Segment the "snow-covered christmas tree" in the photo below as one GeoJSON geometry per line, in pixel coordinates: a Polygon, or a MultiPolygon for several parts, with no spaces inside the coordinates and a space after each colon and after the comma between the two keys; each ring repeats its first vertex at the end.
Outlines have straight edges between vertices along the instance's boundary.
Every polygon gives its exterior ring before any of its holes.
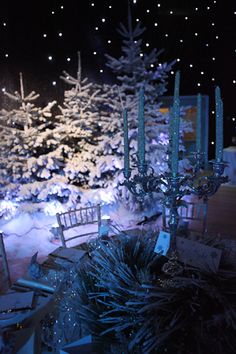
{"type": "Polygon", "coordinates": [[[63,72],[61,79],[73,88],[65,91],[65,95],[63,105],[59,106],[61,114],[56,117],[58,126],[61,131],[61,142],[67,146],[66,164],[64,169],[65,175],[69,178],[71,183],[79,187],[84,190],[91,188],[100,187],[95,183],[101,177],[101,171],[97,155],[98,154],[97,147],[101,138],[101,129],[100,114],[99,110],[105,98],[105,94],[101,92],[101,86],[97,85],[92,82],[89,82],[88,78],[82,78],[80,53],[78,53],[78,68],[76,77],[71,76],[67,72],[63,72]]]}
{"type": "Polygon", "coordinates": [[[61,141],[66,144],[68,153],[64,170],[65,174],[70,180],[71,183],[79,187],[82,194],[81,202],[85,203],[89,200],[93,202],[114,202],[117,195],[117,188],[122,178],[123,158],[123,145],[122,110],[124,107],[117,85],[111,85],[105,84],[101,85],[89,82],[88,78],[82,78],[81,71],[81,66],[80,53],[78,53],[78,68],[76,78],[65,72],[61,79],[73,88],[65,91],[64,104],[60,106],[61,114],[57,116],[58,125],[64,133],[65,137],[61,141]]]}
{"type": "Polygon", "coordinates": [[[60,143],[60,136],[58,132],[55,128],[51,110],[57,101],[50,102],[43,108],[35,106],[35,102],[39,96],[33,91],[25,96],[22,73],[20,76],[20,92],[11,93],[5,92],[6,96],[15,103],[16,107],[9,111],[2,109],[0,116],[1,131],[0,158],[1,198],[10,202],[31,202],[38,203],[48,201],[57,198],[60,200],[72,198],[73,192],[62,172],[64,164],[63,147],[60,143]]]}

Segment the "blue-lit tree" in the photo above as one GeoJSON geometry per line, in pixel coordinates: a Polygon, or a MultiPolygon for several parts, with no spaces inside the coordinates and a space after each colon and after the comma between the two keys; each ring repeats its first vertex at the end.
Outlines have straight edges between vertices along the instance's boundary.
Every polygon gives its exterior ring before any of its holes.
{"type": "Polygon", "coordinates": [[[29,94],[25,96],[22,74],[20,74],[20,92],[11,93],[5,92],[5,95],[12,101],[16,107],[8,111],[4,109],[1,111],[0,120],[1,125],[0,132],[1,137],[0,154],[1,199],[17,202],[28,202],[26,209],[30,209],[29,202],[37,203],[48,201],[56,198],[62,201],[71,197],[73,193],[71,188],[68,184],[68,180],[63,176],[62,169],[64,165],[64,147],[60,144],[59,133],[55,128],[55,124],[51,110],[56,103],[55,101],[49,103],[43,108],[35,106],[35,102],[39,96],[33,91],[29,94]]]}
{"type": "MultiPolygon", "coordinates": [[[[65,90],[63,106],[59,106],[61,112],[56,118],[61,131],[61,140],[67,147],[68,153],[65,160],[64,174],[69,178],[70,183],[78,187],[82,195],[81,203],[86,203],[86,200],[92,195],[88,196],[90,189],[95,192],[105,188],[106,190],[110,188],[113,182],[113,177],[117,170],[121,170],[122,166],[122,152],[119,153],[119,158],[113,154],[110,149],[111,139],[110,133],[119,125],[117,113],[114,115],[111,108],[113,99],[117,100],[117,94],[110,85],[99,85],[89,81],[88,78],[83,78],[81,72],[81,66],[80,55],[78,52],[78,68],[76,77],[71,76],[67,72],[63,72],[62,80],[71,87],[69,90],[65,90]]],[[[108,198],[108,193],[103,194],[105,200],[112,199],[113,195],[108,198]]],[[[99,193],[95,193],[98,201],[102,199],[99,193]]],[[[121,141],[122,130],[120,126],[119,132],[121,141]]]]}

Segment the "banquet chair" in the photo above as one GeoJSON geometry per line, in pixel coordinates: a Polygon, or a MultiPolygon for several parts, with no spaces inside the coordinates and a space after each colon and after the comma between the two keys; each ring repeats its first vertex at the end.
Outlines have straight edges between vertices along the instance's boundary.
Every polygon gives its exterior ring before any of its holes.
{"type": "Polygon", "coordinates": [[[77,238],[91,235],[95,234],[99,234],[101,226],[101,208],[100,204],[91,206],[77,209],[70,209],[69,211],[61,213],[57,213],[56,216],[58,224],[58,228],[59,234],[63,247],[67,247],[67,242],[77,238]],[[76,234],[76,235],[71,237],[66,235],[66,231],[73,229],[77,232],[80,226],[86,226],[91,225],[96,224],[96,231],[89,232],[76,234]]]}
{"type": "Polygon", "coordinates": [[[10,273],[9,271],[8,262],[5,249],[3,237],[3,233],[1,231],[0,233],[0,259],[2,264],[1,269],[2,267],[2,271],[1,282],[0,287],[3,289],[9,288],[11,285],[10,273]]]}
{"type": "MultiPolygon", "coordinates": [[[[206,233],[207,229],[206,222],[207,224],[207,218],[208,206],[207,201],[199,202],[188,202],[184,201],[184,205],[182,205],[178,208],[179,220],[179,224],[181,221],[185,221],[190,224],[189,229],[190,231],[195,229],[195,226],[202,234],[206,233]]],[[[165,231],[168,231],[169,229],[168,223],[170,215],[170,209],[169,209],[164,206],[162,208],[162,226],[165,231]]]]}

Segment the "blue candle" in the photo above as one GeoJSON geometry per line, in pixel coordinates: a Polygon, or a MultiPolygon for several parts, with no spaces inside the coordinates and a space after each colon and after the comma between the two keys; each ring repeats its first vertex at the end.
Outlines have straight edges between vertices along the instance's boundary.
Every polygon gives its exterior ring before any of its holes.
{"type": "Polygon", "coordinates": [[[130,170],[129,153],[129,147],[128,130],[128,122],[127,109],[124,109],[123,114],[123,121],[124,139],[124,176],[125,178],[129,178],[130,174],[130,170]]]}
{"type": "Polygon", "coordinates": [[[172,133],[173,127],[173,107],[171,106],[169,110],[169,142],[168,151],[169,155],[168,160],[169,167],[171,168],[171,157],[172,145],[172,141],[173,131],[172,133]]]}
{"type": "Polygon", "coordinates": [[[172,116],[173,121],[171,125],[171,172],[174,177],[178,174],[178,165],[179,139],[179,135],[180,115],[180,101],[179,97],[180,77],[180,72],[178,71],[175,76],[174,100],[173,109],[173,118],[172,116]]]}
{"type": "Polygon", "coordinates": [[[144,92],[143,88],[141,88],[139,94],[139,99],[138,118],[138,154],[137,152],[138,158],[138,164],[142,170],[142,166],[143,168],[145,164],[145,130],[144,111],[144,92]]]}
{"type": "Polygon", "coordinates": [[[197,152],[201,152],[201,128],[202,130],[201,123],[201,105],[202,103],[201,98],[201,94],[198,94],[197,97],[197,115],[196,132],[196,150],[197,152]]]}
{"type": "Polygon", "coordinates": [[[216,135],[215,154],[215,158],[217,162],[221,162],[223,157],[223,103],[221,99],[220,88],[217,86],[215,90],[215,95],[216,115],[216,135]]]}

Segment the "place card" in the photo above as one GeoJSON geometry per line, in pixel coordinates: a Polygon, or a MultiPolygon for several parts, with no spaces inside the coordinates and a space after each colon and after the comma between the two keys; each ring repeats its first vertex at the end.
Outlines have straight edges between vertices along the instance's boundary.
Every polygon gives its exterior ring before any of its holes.
{"type": "Polygon", "coordinates": [[[160,231],[156,244],[154,250],[154,252],[165,256],[167,253],[170,247],[170,233],[164,232],[165,231],[160,231]]]}
{"type": "Polygon", "coordinates": [[[184,263],[201,269],[207,271],[217,272],[218,270],[221,258],[222,252],[221,250],[216,248],[205,245],[199,242],[190,240],[182,237],[176,236],[176,246],[179,258],[180,261],[184,263]]]}

